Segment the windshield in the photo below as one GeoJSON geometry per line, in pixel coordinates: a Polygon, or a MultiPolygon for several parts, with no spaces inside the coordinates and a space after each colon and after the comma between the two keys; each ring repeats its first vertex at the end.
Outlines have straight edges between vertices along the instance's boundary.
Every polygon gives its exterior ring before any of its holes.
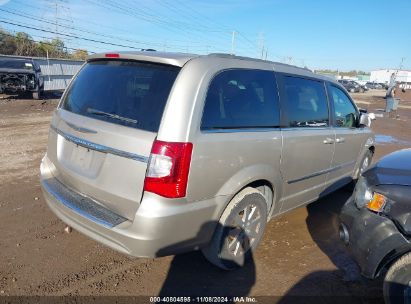
{"type": "Polygon", "coordinates": [[[31,62],[23,60],[1,60],[0,58],[0,68],[20,69],[33,70],[33,65],[31,62]]]}
{"type": "Polygon", "coordinates": [[[91,61],[85,65],[74,80],[67,92],[62,104],[62,108],[74,113],[109,122],[153,132],[157,132],[159,127],[165,105],[172,86],[180,69],[172,66],[131,61],[109,60],[91,61]]]}

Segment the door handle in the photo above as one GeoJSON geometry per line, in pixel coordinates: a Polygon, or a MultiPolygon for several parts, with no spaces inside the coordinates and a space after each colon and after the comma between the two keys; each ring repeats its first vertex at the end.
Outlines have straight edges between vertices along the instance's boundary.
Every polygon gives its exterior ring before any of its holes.
{"type": "Polygon", "coordinates": [[[345,138],[341,137],[342,138],[337,138],[336,141],[336,143],[344,143],[345,142],[345,138]]]}
{"type": "Polygon", "coordinates": [[[331,138],[325,138],[327,139],[323,140],[323,143],[326,144],[333,144],[334,142],[335,141],[331,138]]]}

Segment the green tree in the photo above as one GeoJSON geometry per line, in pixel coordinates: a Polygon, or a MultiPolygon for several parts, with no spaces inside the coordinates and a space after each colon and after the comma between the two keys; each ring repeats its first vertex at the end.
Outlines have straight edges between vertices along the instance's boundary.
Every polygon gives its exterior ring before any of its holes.
{"type": "Polygon", "coordinates": [[[17,48],[15,37],[11,35],[7,32],[1,29],[0,30],[0,54],[9,55],[14,55],[17,48]]]}
{"type": "Polygon", "coordinates": [[[36,49],[36,46],[32,39],[27,33],[21,32],[17,32],[15,36],[15,40],[16,46],[15,55],[24,56],[32,56],[36,49]]]}
{"type": "Polygon", "coordinates": [[[71,55],[71,58],[78,60],[85,60],[88,55],[88,52],[86,50],[80,49],[79,50],[75,50],[71,55]]]}

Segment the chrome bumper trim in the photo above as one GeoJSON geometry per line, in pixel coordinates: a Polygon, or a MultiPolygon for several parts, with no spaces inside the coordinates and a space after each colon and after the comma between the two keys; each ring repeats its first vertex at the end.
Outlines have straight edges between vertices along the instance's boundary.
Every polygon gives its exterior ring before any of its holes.
{"type": "Polygon", "coordinates": [[[69,189],[61,183],[55,178],[50,178],[42,181],[42,185],[46,191],[56,199],[56,200],[77,213],[97,223],[109,228],[116,226],[126,221],[127,219],[113,212],[98,204],[91,199],[85,196],[75,192],[69,189]]]}

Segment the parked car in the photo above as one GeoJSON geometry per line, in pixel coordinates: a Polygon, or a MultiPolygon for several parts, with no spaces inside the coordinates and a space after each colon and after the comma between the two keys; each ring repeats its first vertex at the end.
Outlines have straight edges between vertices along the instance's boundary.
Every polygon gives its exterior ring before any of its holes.
{"type": "Polygon", "coordinates": [[[368,88],[373,89],[382,89],[383,87],[380,83],[372,82],[367,82],[366,85],[368,88]]]}
{"type": "Polygon", "coordinates": [[[376,163],[373,167],[364,172],[358,181],[353,195],[347,202],[343,208],[341,214],[340,236],[359,265],[363,276],[370,279],[374,279],[382,275],[386,272],[383,285],[383,291],[386,303],[408,303],[411,299],[411,207],[411,149],[406,149],[389,154],[376,163]]]}
{"type": "Polygon", "coordinates": [[[380,84],[382,89],[388,89],[389,86],[388,83],[378,83],[380,84]]]}
{"type": "Polygon", "coordinates": [[[344,79],[341,79],[337,81],[349,92],[353,93],[360,92],[360,86],[357,84],[353,83],[353,81],[344,79]]]}
{"type": "Polygon", "coordinates": [[[351,81],[354,85],[359,87],[359,92],[363,93],[367,91],[369,89],[364,85],[363,85],[356,81],[351,81]]]}
{"type": "Polygon", "coordinates": [[[375,89],[374,83],[372,82],[368,82],[364,85],[369,89],[375,89]]]}
{"type": "Polygon", "coordinates": [[[0,93],[20,93],[31,92],[33,99],[39,99],[44,90],[44,83],[40,67],[38,64],[31,59],[9,58],[4,58],[0,57],[0,93]]]}
{"type": "Polygon", "coordinates": [[[51,122],[47,152],[41,163],[41,184],[47,204],[56,215],[69,225],[92,238],[119,251],[133,256],[154,257],[201,249],[208,260],[223,269],[231,269],[243,264],[261,240],[267,221],[285,212],[312,202],[350,182],[369,164],[374,150],[374,139],[368,114],[360,112],[350,96],[338,82],[305,69],[266,61],[220,54],[212,54],[204,56],[154,52],[133,52],[91,55],[65,92],[51,122]]]}

